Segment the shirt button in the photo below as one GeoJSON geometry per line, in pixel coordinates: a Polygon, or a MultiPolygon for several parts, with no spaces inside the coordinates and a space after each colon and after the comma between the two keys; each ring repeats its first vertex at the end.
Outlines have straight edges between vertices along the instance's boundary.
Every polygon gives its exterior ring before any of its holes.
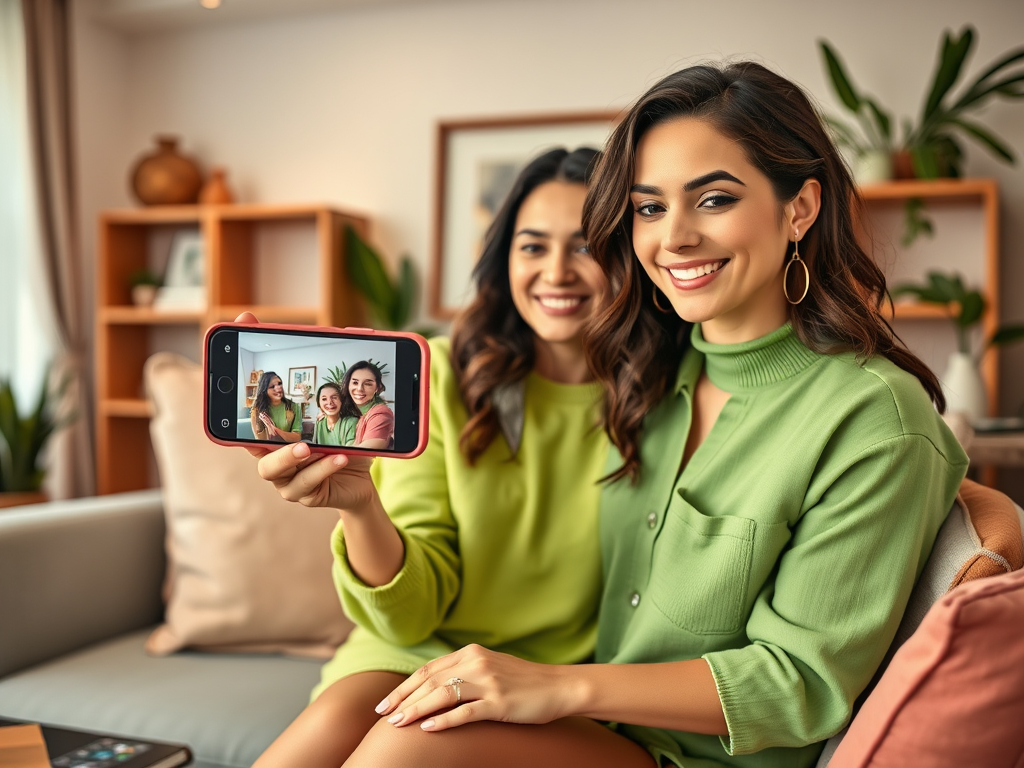
{"type": "Polygon", "coordinates": [[[647,524],[649,528],[653,529],[656,527],[658,518],[657,513],[652,512],[647,515],[647,524]]]}
{"type": "Polygon", "coordinates": [[[639,605],[641,598],[639,593],[635,592],[630,596],[630,605],[635,608],[639,605]]]}

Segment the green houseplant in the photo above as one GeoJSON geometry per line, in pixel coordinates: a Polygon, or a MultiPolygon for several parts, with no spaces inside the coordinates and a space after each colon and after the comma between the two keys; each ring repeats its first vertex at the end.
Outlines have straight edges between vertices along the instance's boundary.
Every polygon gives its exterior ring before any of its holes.
{"type": "Polygon", "coordinates": [[[987,67],[955,96],[951,94],[959,81],[974,44],[975,30],[966,25],[958,35],[947,30],[944,34],[934,72],[916,125],[909,117],[902,120],[902,139],[897,142],[892,115],[878,105],[872,97],[861,93],[850,78],[838,54],[826,40],[819,41],[830,83],[840,101],[856,118],[859,130],[836,116],[828,118],[836,133],[837,141],[859,154],[873,149],[885,151],[896,149],[909,152],[914,174],[920,178],[957,177],[961,175],[963,155],[960,139],[965,137],[973,140],[1002,160],[1014,164],[1015,157],[1011,149],[997,136],[968,116],[995,98],[1024,99],[1024,48],[1015,49],[1001,56],[987,67]]]}
{"type": "MultiPolygon", "coordinates": [[[[895,165],[897,177],[915,176],[919,178],[958,177],[962,174],[963,152],[960,138],[970,138],[1005,162],[1015,164],[1014,153],[1002,140],[968,116],[994,98],[1024,99],[1024,48],[1015,49],[995,60],[954,97],[953,91],[961,76],[975,40],[975,30],[966,25],[957,36],[948,30],[944,34],[934,72],[916,125],[909,117],[902,120],[902,138],[898,140],[891,113],[881,107],[872,96],[861,92],[850,77],[838,54],[826,40],[820,40],[819,44],[831,86],[842,104],[855,118],[855,125],[834,115],[826,117],[838,144],[852,153],[859,171],[867,159],[874,158],[874,167],[885,164],[879,158],[892,157],[886,169],[858,179],[863,182],[884,180],[895,165]]],[[[908,245],[922,234],[932,234],[932,223],[925,215],[923,201],[917,197],[907,200],[903,244],[908,245]]]]}
{"type": "Polygon", "coordinates": [[[981,357],[989,348],[1024,339],[1024,325],[1008,325],[1000,327],[992,336],[985,340],[977,352],[972,353],[971,344],[972,331],[982,319],[987,309],[985,298],[979,291],[967,288],[959,275],[933,271],[928,273],[926,284],[904,284],[894,287],[891,292],[893,299],[909,294],[924,303],[942,306],[947,311],[957,335],[957,351],[950,356],[949,366],[942,380],[949,410],[966,412],[969,418],[977,419],[985,416],[986,409],[984,387],[978,367],[981,357]]]}
{"type": "MultiPolygon", "coordinates": [[[[412,317],[418,285],[412,261],[407,255],[401,258],[396,279],[390,276],[382,258],[351,226],[347,226],[345,231],[348,275],[355,287],[367,302],[373,327],[385,330],[401,330],[407,326],[412,317]]],[[[433,328],[419,328],[414,331],[426,337],[433,335],[433,328]]]]}
{"type": "MultiPolygon", "coordinates": [[[[0,379],[0,498],[7,494],[39,494],[45,473],[41,465],[41,455],[48,441],[53,434],[74,420],[75,413],[58,413],[64,403],[71,380],[70,374],[64,376],[52,389],[48,370],[33,408],[27,415],[22,415],[9,379],[0,379]]],[[[4,506],[4,502],[0,499],[0,506],[4,506]]]]}
{"type": "Polygon", "coordinates": [[[129,279],[131,287],[131,294],[133,303],[138,306],[150,306],[154,301],[156,293],[162,282],[159,276],[151,270],[147,268],[134,271],[129,279]]]}

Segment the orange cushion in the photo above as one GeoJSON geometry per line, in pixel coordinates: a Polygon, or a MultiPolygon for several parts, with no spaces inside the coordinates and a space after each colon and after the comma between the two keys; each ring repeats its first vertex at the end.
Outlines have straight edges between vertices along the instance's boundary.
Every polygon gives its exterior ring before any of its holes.
{"type": "Polygon", "coordinates": [[[1024,567],[1024,545],[1020,521],[1013,502],[1006,495],[966,479],[962,482],[958,496],[961,504],[968,511],[971,522],[979,540],[979,548],[962,566],[950,585],[950,589],[973,579],[997,575],[1024,567]]]}
{"type": "Polygon", "coordinates": [[[886,672],[857,715],[831,761],[828,768],[962,768],[969,765],[990,768],[1020,768],[1024,750],[1024,571],[1020,570],[993,577],[971,581],[951,591],[933,606],[916,632],[896,654],[886,672]]]}

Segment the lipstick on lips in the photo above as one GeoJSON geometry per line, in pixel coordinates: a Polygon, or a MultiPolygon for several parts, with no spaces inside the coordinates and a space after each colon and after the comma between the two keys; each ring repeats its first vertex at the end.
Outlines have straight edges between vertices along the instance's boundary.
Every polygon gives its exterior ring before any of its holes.
{"type": "Polygon", "coordinates": [[[668,273],[673,286],[682,290],[694,290],[705,286],[714,280],[723,267],[728,263],[728,259],[706,259],[675,263],[662,266],[668,273]]]}
{"type": "Polygon", "coordinates": [[[552,316],[565,316],[572,315],[578,312],[589,297],[580,295],[564,294],[540,294],[533,297],[538,303],[543,312],[552,316]]]}

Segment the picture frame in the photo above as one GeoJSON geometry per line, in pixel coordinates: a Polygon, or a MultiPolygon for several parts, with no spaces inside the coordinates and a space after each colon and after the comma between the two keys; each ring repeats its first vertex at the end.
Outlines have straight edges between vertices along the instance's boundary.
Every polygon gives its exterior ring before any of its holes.
{"type": "Polygon", "coordinates": [[[206,266],[205,249],[201,231],[192,229],[180,229],[173,234],[161,286],[157,290],[153,306],[157,311],[202,311],[207,305],[206,288],[206,266]]]}
{"type": "Polygon", "coordinates": [[[200,288],[205,286],[205,259],[204,246],[201,231],[181,230],[174,234],[171,245],[163,281],[163,287],[180,288],[200,288]]]}
{"type": "Polygon", "coordinates": [[[429,300],[431,315],[439,319],[451,319],[472,296],[471,274],[479,256],[484,235],[519,171],[530,160],[550,148],[563,146],[571,150],[584,145],[602,149],[621,113],[616,110],[557,114],[527,115],[444,121],[438,123],[436,161],[434,242],[429,300]]]}
{"type": "Polygon", "coordinates": [[[297,396],[303,394],[299,386],[301,384],[308,384],[311,388],[315,389],[316,377],[316,366],[305,366],[303,367],[292,367],[288,369],[287,390],[287,394],[291,396],[297,396]]]}

